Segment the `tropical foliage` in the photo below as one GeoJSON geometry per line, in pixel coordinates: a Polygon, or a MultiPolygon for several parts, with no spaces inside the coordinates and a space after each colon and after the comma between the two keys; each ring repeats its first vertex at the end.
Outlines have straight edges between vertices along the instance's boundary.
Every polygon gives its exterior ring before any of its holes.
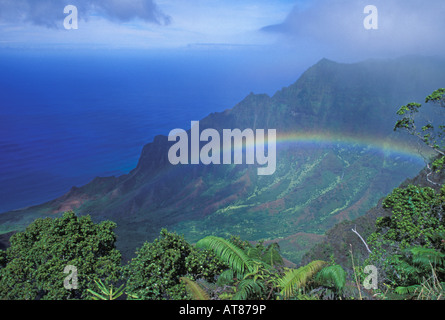
{"type": "Polygon", "coordinates": [[[209,236],[200,240],[196,245],[199,248],[204,248],[213,251],[220,259],[226,263],[228,267],[219,278],[217,284],[229,286],[225,291],[222,296],[226,298],[232,298],[236,300],[255,299],[267,299],[274,295],[277,269],[275,266],[280,266],[282,263],[282,259],[276,252],[278,248],[272,244],[265,248],[261,243],[254,247],[248,243],[242,241],[238,238],[232,238],[232,241],[213,236],[209,236]],[[270,266],[267,262],[271,262],[270,266]]]}
{"type": "Polygon", "coordinates": [[[384,206],[391,210],[391,216],[379,218],[376,223],[376,231],[367,239],[374,249],[367,262],[379,267],[382,284],[391,287],[399,294],[411,294],[418,291],[424,281],[433,279],[440,286],[444,278],[443,268],[444,258],[445,221],[443,216],[445,205],[445,186],[438,193],[430,188],[424,188],[411,185],[405,188],[398,188],[384,200],[384,206]]]}
{"type": "MultiPolygon", "coordinates": [[[[151,242],[146,242],[137,250],[133,259],[123,266],[120,252],[115,248],[116,237],[114,230],[117,225],[112,220],[94,223],[90,216],[78,216],[73,212],[66,212],[62,217],[37,219],[24,230],[13,235],[10,240],[11,245],[6,251],[0,250],[0,299],[91,299],[98,300],[139,299],[148,300],[191,299],[206,300],[210,299],[259,300],[292,299],[360,299],[364,298],[445,299],[445,186],[431,180],[433,173],[440,173],[444,159],[444,124],[437,126],[430,121],[418,131],[415,116],[420,110],[421,104],[411,103],[399,109],[398,115],[404,117],[396,123],[395,129],[403,129],[420,138],[422,142],[438,154],[428,165],[427,181],[431,186],[409,185],[395,189],[381,202],[386,213],[375,221],[375,229],[366,240],[366,246],[370,248],[368,258],[357,266],[351,251],[352,270],[331,260],[316,259],[297,267],[286,266],[278,243],[249,242],[237,236],[226,238],[212,235],[202,238],[194,245],[185,240],[184,236],[162,229],[158,238],[151,242]],[[364,266],[374,265],[378,271],[378,287],[371,289],[364,289],[364,266]],[[76,271],[76,285],[66,287],[66,266],[73,266],[76,271]],[[352,286],[358,290],[351,291],[352,286]],[[366,291],[370,294],[362,295],[366,291]]],[[[445,108],[445,89],[438,89],[424,101],[445,108]]]]}
{"type": "Polygon", "coordinates": [[[401,107],[397,113],[401,118],[395,124],[394,130],[405,130],[410,134],[420,139],[424,145],[430,148],[436,155],[433,161],[427,163],[427,167],[430,172],[427,177],[428,181],[434,184],[438,184],[429,178],[429,176],[434,173],[439,173],[443,168],[445,157],[445,123],[443,123],[445,107],[445,88],[441,88],[436,90],[430,95],[425,98],[425,103],[429,103],[438,107],[439,115],[433,112],[428,115],[425,112],[420,114],[426,119],[419,119],[419,115],[422,105],[414,102],[408,104],[401,107]]]}
{"type": "Polygon", "coordinates": [[[213,250],[230,268],[223,272],[216,283],[229,285],[228,289],[220,296],[237,300],[253,299],[257,300],[306,298],[309,296],[302,294],[303,289],[326,286],[332,286],[334,290],[341,291],[346,281],[346,272],[338,265],[327,266],[325,261],[315,261],[296,269],[283,267],[283,260],[279,253],[279,246],[275,243],[269,244],[266,248],[261,241],[254,246],[235,238],[228,240],[213,236],[208,236],[197,243],[198,247],[209,249],[213,250]]]}
{"type": "Polygon", "coordinates": [[[181,277],[180,280],[185,283],[187,291],[193,299],[198,300],[210,300],[210,297],[208,293],[197,283],[191,279],[187,277],[181,277]]]}
{"type": "Polygon", "coordinates": [[[402,256],[398,256],[400,266],[404,269],[404,273],[408,275],[409,282],[404,286],[400,286],[395,289],[395,292],[402,295],[408,295],[422,299],[439,299],[444,297],[445,291],[444,281],[445,279],[445,254],[437,250],[423,247],[414,247],[407,250],[406,254],[402,256]]]}
{"type": "Polygon", "coordinates": [[[126,281],[126,292],[141,299],[160,300],[174,299],[176,300],[189,298],[185,283],[188,283],[185,277],[193,279],[204,279],[208,281],[214,281],[216,276],[220,274],[225,266],[219,259],[209,252],[203,251],[199,251],[190,244],[181,236],[175,233],[171,233],[164,229],[160,232],[160,237],[151,243],[147,242],[137,251],[136,255],[124,269],[124,274],[126,281]]]}
{"type": "Polygon", "coordinates": [[[122,284],[119,288],[115,289],[113,285],[109,286],[105,285],[101,280],[96,281],[95,279],[95,282],[99,292],[97,292],[91,289],[87,289],[88,293],[90,293],[90,298],[93,300],[115,300],[117,299],[124,294],[124,284],[122,284]]]}
{"type": "Polygon", "coordinates": [[[110,221],[105,221],[98,224],[92,222],[89,216],[77,217],[74,212],[66,212],[62,217],[53,219],[49,218],[36,220],[28,226],[24,232],[17,233],[10,238],[11,246],[6,251],[1,253],[3,268],[0,269],[0,298],[5,299],[83,299],[87,297],[87,288],[91,287],[96,280],[115,281],[119,279],[121,270],[121,254],[115,247],[116,237],[113,230],[117,225],[110,221]],[[71,275],[64,272],[65,267],[70,265],[76,267],[78,280],[77,288],[66,289],[64,285],[65,279],[71,275]]]}
{"type": "Polygon", "coordinates": [[[323,261],[313,261],[307,265],[297,269],[292,269],[288,270],[285,274],[279,281],[279,286],[281,290],[282,295],[287,299],[291,297],[297,290],[303,287],[313,278],[315,274],[321,270],[326,263],[323,261]]]}
{"type": "MultiPolygon", "coordinates": [[[[411,184],[402,188],[396,188],[383,200],[383,207],[391,213],[377,219],[375,232],[369,236],[368,241],[373,250],[366,262],[378,266],[380,276],[380,286],[391,289],[397,294],[414,297],[415,292],[418,298],[428,297],[433,298],[443,298],[443,283],[444,279],[443,266],[444,262],[445,222],[444,216],[445,202],[445,184],[440,188],[440,184],[432,178],[442,171],[445,152],[445,128],[442,117],[433,117],[431,112],[421,112],[422,105],[418,103],[410,103],[401,107],[397,113],[401,118],[396,122],[394,130],[402,129],[421,140],[422,144],[435,152],[435,157],[427,162],[426,171],[427,188],[411,184]],[[423,124],[419,115],[423,115],[423,124]]],[[[439,107],[439,112],[443,112],[445,105],[445,88],[440,88],[425,98],[425,103],[431,103],[439,107]]]]}
{"type": "MultiPolygon", "coordinates": [[[[46,274],[48,268],[38,267],[35,251],[44,243],[54,245],[54,230],[59,230],[58,234],[70,234],[71,239],[81,240],[81,235],[85,232],[94,237],[94,230],[102,230],[102,237],[109,232],[104,226],[114,227],[113,223],[93,224],[88,217],[77,217],[70,211],[61,218],[37,220],[22,234],[17,234],[12,240],[13,246],[6,251],[1,251],[0,286],[3,299],[82,299],[105,300],[128,299],[195,299],[199,300],[220,299],[247,300],[303,299],[361,299],[362,281],[356,283],[358,291],[349,290],[354,285],[348,272],[334,261],[315,260],[295,268],[285,267],[278,244],[251,243],[233,236],[229,239],[212,236],[205,237],[193,245],[177,234],[162,230],[159,237],[151,243],[146,242],[125,267],[116,262],[112,267],[104,263],[99,265],[113,271],[114,277],[106,277],[102,269],[90,264],[91,274],[85,272],[85,266],[79,264],[79,289],[68,290],[62,286],[63,277],[46,274]],[[43,291],[53,283],[54,290],[43,291]],[[28,267],[31,261],[35,263],[34,270],[28,267]],[[27,254],[23,253],[24,248],[30,249],[27,254]],[[59,229],[49,228],[56,225],[59,229]]],[[[373,251],[366,263],[373,263],[379,267],[380,288],[391,288],[391,293],[405,298],[428,299],[440,299],[444,298],[445,256],[445,245],[442,219],[434,219],[441,212],[438,208],[443,204],[443,191],[435,193],[428,189],[421,191],[411,186],[404,190],[396,190],[384,200],[384,204],[394,212],[391,216],[378,220],[378,230],[368,240],[373,251]],[[403,219],[399,219],[399,210],[407,205],[411,210],[404,209],[403,219]],[[424,222],[423,233],[414,228],[424,222]],[[411,201],[419,201],[418,205],[410,206],[411,201]],[[431,208],[427,212],[421,208],[431,208]]],[[[71,254],[69,262],[89,259],[88,250],[96,252],[95,248],[88,246],[85,250],[77,250],[78,258],[71,254]]],[[[42,259],[49,257],[38,251],[42,259]]]]}

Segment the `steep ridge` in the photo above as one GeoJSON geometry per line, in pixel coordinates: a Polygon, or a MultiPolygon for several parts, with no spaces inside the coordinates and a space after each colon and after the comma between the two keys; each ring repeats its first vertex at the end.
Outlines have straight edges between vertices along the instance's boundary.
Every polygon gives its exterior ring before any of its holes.
{"type": "MultiPolygon", "coordinates": [[[[377,218],[389,216],[392,214],[390,209],[384,208],[383,203],[384,197],[376,205],[367,211],[364,215],[352,220],[345,219],[328,230],[326,232],[322,240],[307,251],[302,258],[302,264],[319,259],[329,259],[333,258],[336,262],[348,269],[352,270],[351,258],[349,253],[351,249],[356,260],[363,262],[369,255],[365,246],[361,239],[351,230],[354,229],[366,240],[376,229],[375,224],[377,218]]],[[[445,173],[434,174],[431,178],[437,183],[437,185],[429,183],[426,178],[427,170],[423,169],[419,174],[412,178],[407,179],[398,186],[400,188],[405,188],[410,184],[424,188],[427,187],[434,189],[437,193],[440,189],[440,186],[445,183],[445,173]]]]}
{"type": "Polygon", "coordinates": [[[257,165],[171,165],[168,159],[168,152],[173,143],[165,136],[158,136],[143,148],[138,164],[129,174],[117,177],[98,177],[83,187],[73,187],[66,195],[44,204],[0,215],[0,233],[20,230],[37,217],[60,215],[63,211],[74,210],[79,214],[89,214],[96,220],[110,219],[117,223],[118,247],[128,259],[144,241],[150,241],[158,236],[160,228],[165,227],[182,233],[192,242],[210,234],[225,236],[237,233],[247,240],[273,239],[280,242],[285,256],[294,262],[299,262],[303,253],[317,241],[321,240],[325,231],[341,221],[360,217],[382,197],[404,180],[417,174],[424,164],[406,144],[407,138],[393,133],[395,112],[401,104],[422,99],[445,82],[445,63],[442,59],[406,57],[395,60],[373,60],[351,64],[342,64],[324,59],[306,71],[297,82],[271,96],[252,93],[231,109],[210,115],[200,120],[200,129],[212,128],[220,132],[224,129],[277,129],[277,170],[272,176],[257,176],[257,165]]]}

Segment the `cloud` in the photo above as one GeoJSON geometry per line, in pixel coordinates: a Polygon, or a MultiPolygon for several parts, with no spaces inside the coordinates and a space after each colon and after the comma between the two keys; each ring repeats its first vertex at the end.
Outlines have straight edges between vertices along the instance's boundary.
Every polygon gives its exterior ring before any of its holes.
{"type": "Polygon", "coordinates": [[[133,0],[129,1],[125,0],[0,0],[0,21],[17,22],[29,22],[35,25],[44,26],[50,28],[60,28],[66,15],[63,12],[64,7],[69,4],[78,7],[79,19],[88,20],[88,15],[93,14],[99,15],[111,21],[119,23],[139,19],[146,22],[162,25],[166,25],[170,23],[171,19],[168,15],[164,14],[153,0],[133,0]]]}
{"type": "Polygon", "coordinates": [[[445,0],[431,0],[427,2],[416,0],[335,0],[299,0],[282,23],[266,26],[260,30],[272,34],[279,34],[284,36],[284,41],[289,44],[302,45],[316,45],[324,50],[339,54],[360,55],[368,54],[369,56],[384,55],[417,54],[445,54],[445,42],[441,40],[445,29],[445,0]],[[364,8],[370,4],[376,6],[378,10],[378,30],[366,30],[363,23],[368,14],[364,12],[364,8]]]}

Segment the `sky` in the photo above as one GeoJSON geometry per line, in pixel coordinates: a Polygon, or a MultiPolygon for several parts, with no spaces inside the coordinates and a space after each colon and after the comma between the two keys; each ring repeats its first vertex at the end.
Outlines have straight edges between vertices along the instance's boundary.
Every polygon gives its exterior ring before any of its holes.
{"type": "Polygon", "coordinates": [[[264,26],[282,21],[293,6],[293,1],[277,1],[255,0],[242,1],[224,0],[110,0],[0,0],[0,42],[2,46],[17,46],[21,45],[36,46],[80,46],[122,48],[142,48],[146,49],[173,48],[199,44],[250,45],[262,45],[271,43],[266,39],[274,37],[258,31],[264,26]],[[78,9],[79,22],[77,30],[64,30],[63,21],[67,15],[62,12],[66,4],[75,5],[78,9]]]}
{"type": "Polygon", "coordinates": [[[443,29],[445,31],[445,0],[365,0],[166,0],[0,0],[0,48],[44,49],[126,49],[161,50],[188,48],[237,50],[273,50],[284,54],[311,57],[325,57],[340,61],[358,60],[375,57],[392,57],[411,54],[434,55],[444,55],[443,29]],[[74,5],[78,10],[78,29],[65,30],[63,22],[68,15],[63,12],[65,5],[74,5]],[[364,21],[372,12],[364,12],[366,5],[373,5],[377,10],[377,19],[372,21],[379,28],[367,30],[364,26],[364,21]]]}

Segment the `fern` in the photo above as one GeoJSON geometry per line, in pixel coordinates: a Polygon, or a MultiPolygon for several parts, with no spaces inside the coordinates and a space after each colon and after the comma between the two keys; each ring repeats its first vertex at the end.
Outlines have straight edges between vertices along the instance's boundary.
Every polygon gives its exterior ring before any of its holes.
{"type": "Polygon", "coordinates": [[[232,269],[228,269],[224,271],[219,275],[219,276],[216,283],[219,286],[229,285],[229,284],[233,283],[234,275],[233,271],[232,269]]]}
{"type": "Polygon", "coordinates": [[[235,294],[232,299],[235,300],[247,300],[250,296],[254,296],[260,293],[264,290],[264,284],[253,279],[248,278],[250,279],[243,279],[239,284],[237,288],[237,292],[235,294]]]}
{"type": "Polygon", "coordinates": [[[316,281],[324,285],[328,284],[329,285],[333,284],[334,287],[340,291],[343,289],[346,283],[346,273],[344,269],[339,265],[331,265],[333,266],[328,266],[324,268],[319,272],[318,272],[316,277],[316,281]]]}
{"type": "Polygon", "coordinates": [[[261,260],[261,250],[258,248],[252,247],[245,249],[245,251],[246,255],[251,259],[261,260]]]}
{"type": "Polygon", "coordinates": [[[395,292],[400,295],[412,294],[416,292],[420,287],[420,285],[412,285],[410,286],[405,286],[407,287],[400,286],[395,289],[395,292]]]}
{"type": "Polygon", "coordinates": [[[421,247],[415,247],[410,250],[413,255],[413,263],[428,268],[431,262],[431,264],[436,265],[443,266],[445,261],[445,255],[442,253],[434,249],[427,248],[421,247]]]}
{"type": "Polygon", "coordinates": [[[395,256],[389,258],[389,260],[393,263],[395,267],[393,271],[395,275],[396,274],[399,275],[398,277],[400,278],[400,274],[404,275],[404,277],[408,276],[416,279],[416,280],[420,281],[421,277],[419,279],[419,274],[421,274],[422,270],[417,266],[413,264],[411,264],[407,261],[403,259],[401,255],[393,255],[395,256]]]}
{"type": "Polygon", "coordinates": [[[246,248],[244,252],[245,252],[247,256],[253,260],[261,261],[269,267],[272,267],[276,265],[283,265],[283,259],[280,254],[279,247],[277,243],[271,243],[265,250],[259,247],[254,247],[246,248]]]}
{"type": "Polygon", "coordinates": [[[271,243],[267,248],[262,258],[262,261],[272,266],[277,265],[281,265],[284,263],[279,251],[279,245],[276,243],[271,243]]]}
{"type": "Polygon", "coordinates": [[[239,278],[241,278],[245,272],[251,272],[251,258],[244,253],[244,251],[229,241],[219,237],[213,236],[207,236],[197,242],[196,247],[205,249],[209,249],[215,252],[219,257],[223,261],[232,269],[239,278]]]}
{"type": "Polygon", "coordinates": [[[185,283],[187,292],[192,296],[194,300],[210,300],[210,298],[206,291],[197,283],[191,279],[186,277],[181,277],[180,280],[185,283]]]}
{"type": "Polygon", "coordinates": [[[295,291],[297,289],[305,286],[310,279],[316,274],[326,265],[325,261],[317,260],[297,269],[293,269],[287,270],[285,274],[279,281],[279,285],[281,290],[281,294],[286,298],[289,298],[295,291]]]}
{"type": "Polygon", "coordinates": [[[443,274],[443,267],[445,263],[445,254],[437,250],[430,248],[417,246],[409,248],[404,251],[408,256],[402,260],[400,256],[395,256],[395,260],[397,263],[398,270],[409,276],[408,280],[406,280],[407,285],[398,287],[394,290],[397,294],[414,296],[414,294],[418,294],[418,299],[423,299],[426,297],[442,297],[444,292],[444,291],[439,279],[443,274]]]}

